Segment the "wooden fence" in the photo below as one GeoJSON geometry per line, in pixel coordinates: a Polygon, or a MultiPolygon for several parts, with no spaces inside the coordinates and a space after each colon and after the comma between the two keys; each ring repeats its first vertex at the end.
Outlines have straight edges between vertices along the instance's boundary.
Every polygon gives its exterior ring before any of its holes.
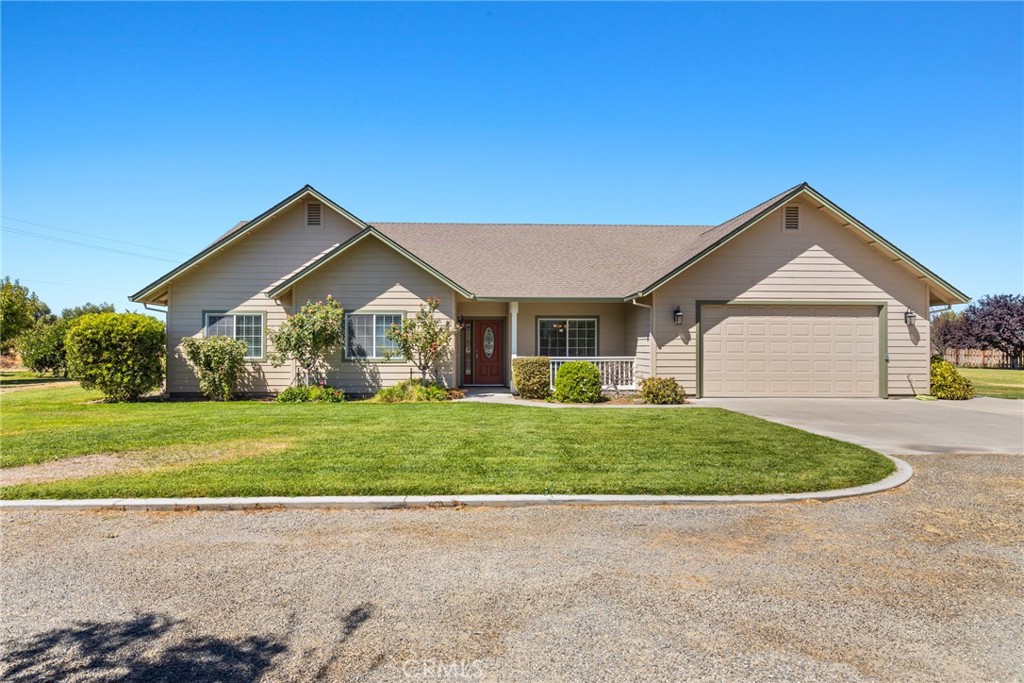
{"type": "Polygon", "coordinates": [[[1014,365],[1011,356],[1001,351],[980,349],[946,349],[944,359],[958,366],[964,367],[1007,368],[1015,367],[1024,369],[1024,354],[1019,355],[1014,365]]]}

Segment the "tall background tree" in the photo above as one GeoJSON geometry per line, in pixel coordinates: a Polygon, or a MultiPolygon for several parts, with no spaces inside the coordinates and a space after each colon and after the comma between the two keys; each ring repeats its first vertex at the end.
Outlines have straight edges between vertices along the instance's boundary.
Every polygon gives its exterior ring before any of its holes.
{"type": "Polygon", "coordinates": [[[23,285],[17,280],[11,280],[10,276],[5,276],[0,283],[0,353],[9,354],[14,349],[16,339],[24,332],[32,328],[36,320],[50,314],[50,308],[40,300],[36,294],[23,285]]]}
{"type": "Polygon", "coordinates": [[[1018,368],[1021,354],[1024,353],[1024,295],[998,294],[986,296],[968,306],[962,314],[964,330],[982,349],[993,349],[1001,351],[1010,358],[1011,367],[1018,368]]]}
{"type": "Polygon", "coordinates": [[[50,372],[56,375],[67,375],[65,337],[70,324],[74,320],[90,313],[112,313],[116,311],[113,304],[105,303],[97,304],[87,303],[82,305],[64,309],[59,318],[51,314],[40,317],[31,329],[23,332],[16,341],[23,365],[36,372],[50,372]]]}

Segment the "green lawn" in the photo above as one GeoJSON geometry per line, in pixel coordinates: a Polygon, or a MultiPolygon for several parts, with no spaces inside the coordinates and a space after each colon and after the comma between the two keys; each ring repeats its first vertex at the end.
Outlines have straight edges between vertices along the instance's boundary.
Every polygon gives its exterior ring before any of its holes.
{"type": "Polygon", "coordinates": [[[958,368],[959,372],[969,379],[974,385],[976,395],[1012,399],[1024,399],[1024,370],[995,369],[983,368],[958,368]]]}
{"type": "Polygon", "coordinates": [[[3,444],[0,466],[8,467],[90,454],[112,453],[153,463],[151,470],[50,483],[3,487],[2,498],[165,496],[317,495],[524,493],[726,494],[808,491],[838,488],[878,481],[894,469],[889,459],[865,448],[721,409],[562,409],[474,403],[411,404],[281,404],[247,401],[222,404],[204,402],[88,403],[98,395],[72,386],[17,392],[1,396],[3,444]]]}

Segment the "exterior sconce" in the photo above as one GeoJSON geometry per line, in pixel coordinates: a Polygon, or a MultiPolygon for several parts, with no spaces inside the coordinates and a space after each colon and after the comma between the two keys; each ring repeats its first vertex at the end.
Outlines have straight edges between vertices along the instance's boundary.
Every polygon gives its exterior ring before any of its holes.
{"type": "Polygon", "coordinates": [[[683,325],[684,315],[679,305],[677,305],[673,312],[673,321],[675,325],[683,325]]]}
{"type": "Polygon", "coordinates": [[[464,320],[465,322],[464,316],[460,314],[457,318],[457,323],[459,327],[464,326],[464,320]]]}
{"type": "Polygon", "coordinates": [[[906,325],[911,327],[915,326],[916,318],[916,314],[912,308],[908,308],[904,315],[906,325]]]}

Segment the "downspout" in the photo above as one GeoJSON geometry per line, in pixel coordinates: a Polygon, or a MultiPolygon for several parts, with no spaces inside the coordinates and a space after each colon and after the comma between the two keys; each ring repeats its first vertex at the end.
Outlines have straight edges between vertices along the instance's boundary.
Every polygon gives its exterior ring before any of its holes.
{"type": "Polygon", "coordinates": [[[649,331],[648,335],[649,355],[649,376],[656,376],[656,346],[654,334],[655,318],[653,304],[653,294],[652,296],[652,304],[645,304],[640,302],[636,299],[632,299],[631,303],[636,306],[648,309],[649,313],[649,331]]]}

